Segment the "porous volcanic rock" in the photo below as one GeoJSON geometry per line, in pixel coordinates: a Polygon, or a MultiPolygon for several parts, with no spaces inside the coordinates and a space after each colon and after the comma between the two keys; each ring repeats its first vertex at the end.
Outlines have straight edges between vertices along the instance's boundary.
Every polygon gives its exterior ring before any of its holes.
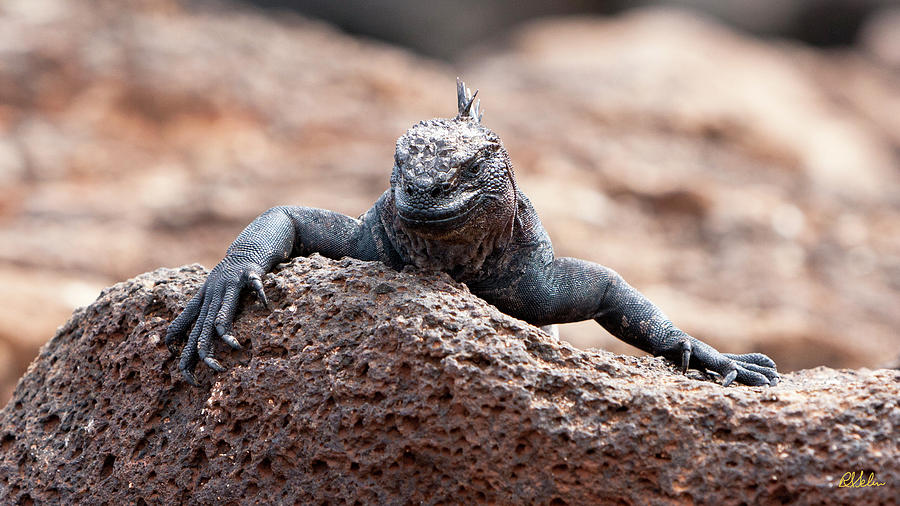
{"type": "Polygon", "coordinates": [[[57,502],[113,503],[360,502],[366,504],[465,502],[588,504],[600,501],[636,504],[772,502],[777,500],[816,503],[888,503],[897,498],[900,475],[897,429],[900,425],[900,371],[818,369],[787,374],[776,388],[723,387],[696,371],[684,377],[662,359],[579,350],[495,309],[443,274],[392,271],[380,264],[316,257],[295,259],[264,279],[271,312],[246,295],[234,330],[247,351],[217,350],[228,371],[219,375],[200,369],[201,389],[184,383],[162,340],[167,323],[202,283],[206,271],[200,266],[158,270],[110,287],[91,306],[78,310],[43,349],[0,414],[0,503],[57,502]],[[852,472],[874,473],[881,487],[838,488],[842,474],[852,472]]]}

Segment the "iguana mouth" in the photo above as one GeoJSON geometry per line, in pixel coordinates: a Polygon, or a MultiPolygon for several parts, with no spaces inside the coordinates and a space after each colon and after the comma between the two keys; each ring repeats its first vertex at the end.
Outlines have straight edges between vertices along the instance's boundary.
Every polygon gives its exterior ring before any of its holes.
{"type": "Polygon", "coordinates": [[[463,210],[459,212],[458,208],[443,212],[434,212],[427,210],[416,209],[407,205],[398,199],[396,203],[397,215],[404,223],[414,226],[427,226],[432,227],[439,224],[442,228],[452,228],[467,222],[474,210],[479,207],[482,200],[482,196],[477,196],[463,203],[463,210]]]}

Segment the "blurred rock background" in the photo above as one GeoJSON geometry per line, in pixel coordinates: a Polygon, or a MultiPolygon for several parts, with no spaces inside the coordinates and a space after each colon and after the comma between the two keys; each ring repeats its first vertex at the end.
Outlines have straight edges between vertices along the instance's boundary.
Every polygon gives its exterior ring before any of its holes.
{"type": "MultiPolygon", "coordinates": [[[[91,302],[103,287],[157,267],[199,262],[211,268],[240,230],[267,207],[289,203],[325,207],[353,215],[362,214],[388,185],[394,141],[414,122],[455,113],[455,76],[480,89],[486,124],[499,133],[511,152],[522,189],[533,199],[560,255],[577,256],[612,266],[655,301],[684,329],[724,350],[768,352],[786,370],[817,366],[872,367],[888,364],[900,354],[900,54],[900,6],[889,1],[679,1],[686,10],[640,2],[436,2],[432,5],[392,1],[376,9],[357,3],[258,1],[265,10],[246,4],[164,0],[134,1],[4,0],[0,14],[0,405],[39,348],[76,307],[91,302]],[[324,16],[356,36],[310,16],[324,16]]],[[[635,353],[592,322],[562,326],[561,335],[579,346],[635,353]]]]}

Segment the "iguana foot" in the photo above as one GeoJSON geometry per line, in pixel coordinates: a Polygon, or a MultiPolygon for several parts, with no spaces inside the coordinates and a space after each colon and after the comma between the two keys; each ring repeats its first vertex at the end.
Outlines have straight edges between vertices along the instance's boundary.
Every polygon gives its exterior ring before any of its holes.
{"type": "Polygon", "coordinates": [[[711,371],[723,377],[723,386],[728,386],[734,381],[751,386],[773,386],[777,384],[779,379],[775,362],[762,353],[736,354],[720,353],[711,346],[678,330],[676,336],[665,348],[658,350],[656,354],[665,356],[679,364],[683,374],[690,367],[695,369],[711,371]]]}
{"type": "Polygon", "coordinates": [[[226,369],[213,355],[214,336],[218,336],[233,349],[240,350],[242,347],[232,334],[232,325],[236,312],[241,290],[245,287],[252,288],[263,305],[268,308],[268,301],[264,292],[260,274],[262,268],[242,258],[234,257],[227,257],[212,270],[203,286],[167,329],[166,344],[172,355],[179,353],[177,344],[183,342],[187,334],[187,341],[180,353],[179,367],[185,380],[195,386],[199,386],[194,371],[200,361],[219,373],[226,369]]]}

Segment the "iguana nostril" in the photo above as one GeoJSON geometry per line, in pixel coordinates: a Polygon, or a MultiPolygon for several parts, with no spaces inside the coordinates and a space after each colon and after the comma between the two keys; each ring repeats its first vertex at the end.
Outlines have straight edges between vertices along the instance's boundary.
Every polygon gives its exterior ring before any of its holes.
{"type": "Polygon", "coordinates": [[[440,196],[442,192],[442,189],[438,186],[432,189],[430,193],[431,197],[436,198],[440,196]]]}

